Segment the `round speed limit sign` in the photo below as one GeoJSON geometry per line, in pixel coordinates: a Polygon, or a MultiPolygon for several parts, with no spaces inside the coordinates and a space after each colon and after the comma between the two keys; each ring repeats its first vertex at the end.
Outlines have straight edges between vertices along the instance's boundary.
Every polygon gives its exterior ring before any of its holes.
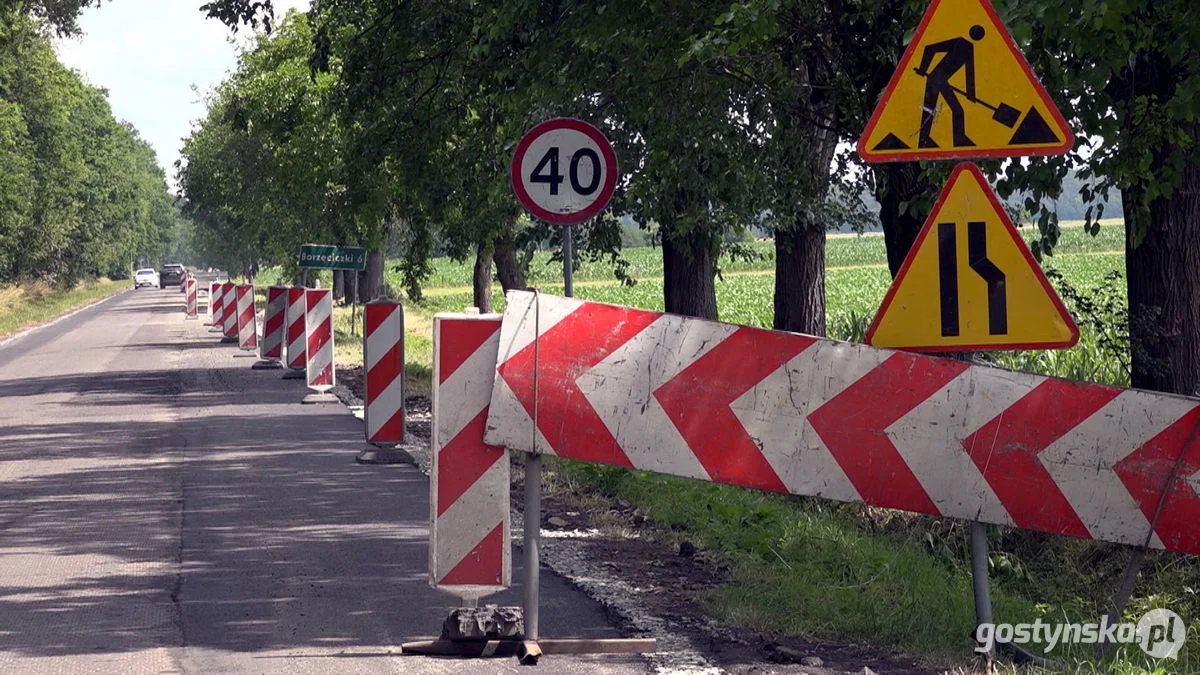
{"type": "Polygon", "coordinates": [[[576,119],[560,118],[543,122],[527,132],[518,144],[511,166],[511,181],[517,197],[528,210],[539,218],[555,224],[570,224],[587,220],[602,211],[614,193],[617,176],[616,157],[608,140],[593,126],[576,119]]]}

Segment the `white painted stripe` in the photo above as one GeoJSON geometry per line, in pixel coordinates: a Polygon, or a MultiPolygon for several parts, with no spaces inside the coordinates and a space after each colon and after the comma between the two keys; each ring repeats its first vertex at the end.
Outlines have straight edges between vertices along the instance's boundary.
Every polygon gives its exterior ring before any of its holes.
{"type": "Polygon", "coordinates": [[[336,384],[336,373],[334,363],[334,337],[332,327],[332,293],[325,293],[314,299],[315,303],[307,304],[306,321],[306,332],[309,337],[326,338],[315,354],[308,353],[307,382],[310,388],[319,389],[330,388],[336,384]],[[316,382],[328,366],[329,372],[329,381],[320,383],[316,382]]]}
{"type": "Polygon", "coordinates": [[[301,336],[287,346],[287,359],[289,364],[294,364],[298,359],[302,361],[302,366],[306,359],[306,336],[301,336]]]}
{"type": "Polygon", "coordinates": [[[228,292],[223,294],[223,328],[225,335],[234,335],[236,331],[237,302],[236,293],[236,285],[232,285],[228,292]]]}
{"type": "Polygon", "coordinates": [[[281,331],[278,330],[264,335],[263,344],[263,350],[264,354],[268,354],[277,348],[281,347],[282,343],[282,336],[281,331]]]}
{"type": "Polygon", "coordinates": [[[735,400],[731,407],[751,438],[762,448],[763,454],[783,483],[793,493],[818,496],[843,501],[861,501],[860,496],[806,417],[891,356],[891,352],[866,348],[859,345],[829,341],[818,341],[735,400]]]}
{"type": "Polygon", "coordinates": [[[270,298],[272,289],[268,289],[268,298],[272,300],[267,306],[264,321],[264,333],[262,350],[264,354],[280,349],[282,345],[286,328],[287,289],[278,290],[274,298],[270,298]],[[275,329],[266,334],[266,328],[276,316],[283,319],[275,329]]]}
{"type": "Polygon", "coordinates": [[[256,337],[257,329],[257,316],[252,310],[254,303],[254,286],[242,286],[237,294],[237,306],[236,310],[238,327],[239,347],[243,349],[252,349],[251,342],[256,337]]]}
{"type": "Polygon", "coordinates": [[[579,300],[550,296],[550,302],[544,296],[526,291],[510,291],[506,296],[506,310],[504,314],[505,319],[501,331],[500,351],[498,357],[498,362],[503,363],[535,340],[535,327],[543,334],[585,302],[579,300]],[[535,312],[534,301],[535,297],[539,298],[540,311],[535,312]]]}
{"type": "MultiPolygon", "coordinates": [[[[306,322],[305,301],[305,295],[301,294],[295,302],[289,302],[286,310],[284,333],[284,340],[287,340],[292,326],[297,322],[306,322]]],[[[294,366],[297,360],[306,361],[307,337],[306,330],[302,330],[298,336],[285,344],[286,350],[285,357],[289,367],[294,366]]]]}
{"type": "Polygon", "coordinates": [[[402,334],[399,309],[396,305],[396,310],[365,338],[365,348],[366,366],[368,370],[375,366],[388,352],[391,348],[401,343],[402,334]]]}
{"type": "Polygon", "coordinates": [[[1024,396],[1044,378],[1016,377],[1011,372],[988,368],[971,367],[888,428],[887,434],[928,495],[943,514],[952,517],[1010,525],[1014,524],[1006,509],[963,446],[964,440],[1024,396]]]}
{"type": "Polygon", "coordinates": [[[368,428],[368,439],[374,436],[380,428],[396,415],[403,407],[404,402],[403,373],[401,376],[393,380],[383,391],[367,404],[364,418],[368,428]]]}
{"type": "Polygon", "coordinates": [[[308,366],[310,374],[315,377],[331,363],[332,359],[332,354],[330,349],[322,348],[315,354],[310,355],[308,366]]]}
{"type": "Polygon", "coordinates": [[[328,295],[318,300],[315,304],[307,307],[306,321],[309,332],[315,330],[318,325],[325,323],[331,323],[332,305],[328,295]]]}
{"type": "Polygon", "coordinates": [[[532,419],[502,376],[495,376],[493,386],[489,411],[485,429],[484,440],[487,444],[529,451],[531,438],[534,445],[533,452],[540,454],[552,455],[556,454],[540,429],[535,429],[532,419]]]}
{"type": "MultiPolygon", "coordinates": [[[[1134,390],[1125,390],[1105,406],[1041,452],[1039,458],[1094,538],[1134,545],[1143,545],[1151,525],[1112,467],[1197,406],[1195,401],[1134,390]]],[[[1151,547],[1163,548],[1162,540],[1155,533],[1150,540],[1151,547]]]]}
{"type": "MultiPolygon", "coordinates": [[[[499,331],[495,332],[443,382],[434,386],[440,397],[437,416],[435,422],[438,428],[437,439],[451,439],[488,405],[492,389],[491,379],[494,378],[497,351],[499,346],[499,331]]],[[[445,324],[441,324],[443,340],[447,333],[445,324]]],[[[434,372],[434,383],[440,379],[440,373],[434,372]]],[[[436,444],[436,449],[445,446],[436,444]]]]}
{"type": "MultiPolygon", "coordinates": [[[[436,539],[432,542],[435,553],[433,576],[438,583],[448,573],[498,525],[504,521],[508,508],[508,487],[507,456],[501,456],[442,515],[436,518],[436,539]]],[[[506,537],[504,548],[508,548],[508,541],[506,537]]]]}
{"type": "Polygon", "coordinates": [[[695,322],[676,315],[664,315],[579,378],[577,384],[633,464],[640,469],[709,480],[708,474],[653,394],[661,386],[673,378],[738,329],[735,325],[695,322]]]}

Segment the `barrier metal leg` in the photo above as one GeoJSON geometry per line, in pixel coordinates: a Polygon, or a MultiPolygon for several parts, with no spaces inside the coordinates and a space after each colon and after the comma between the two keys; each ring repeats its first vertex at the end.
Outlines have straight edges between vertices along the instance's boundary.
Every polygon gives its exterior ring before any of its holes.
{"type": "Polygon", "coordinates": [[[527,452],[525,466],[524,550],[524,561],[525,581],[524,598],[525,636],[527,640],[534,641],[539,639],[540,530],[541,503],[541,455],[527,452]]]}
{"type": "MultiPolygon", "coordinates": [[[[986,534],[986,524],[972,521],[970,525],[970,548],[972,576],[977,630],[980,625],[994,623],[990,595],[988,548],[986,534]]],[[[991,644],[986,655],[988,673],[992,670],[996,654],[995,644],[991,644]]]]}

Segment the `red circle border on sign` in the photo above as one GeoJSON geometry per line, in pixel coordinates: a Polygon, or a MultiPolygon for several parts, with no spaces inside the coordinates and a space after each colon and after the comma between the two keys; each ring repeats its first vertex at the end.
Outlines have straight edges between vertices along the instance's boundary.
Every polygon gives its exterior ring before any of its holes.
{"type": "Polygon", "coordinates": [[[568,225],[584,221],[600,213],[608,204],[615,192],[616,181],[618,172],[615,153],[606,137],[595,126],[574,118],[555,118],[538,124],[527,132],[518,143],[510,168],[510,179],[514,192],[523,206],[538,218],[554,224],[568,225]],[[571,213],[557,213],[544,209],[536,203],[524,188],[520,173],[520,168],[526,153],[534,141],[542,135],[557,129],[571,129],[587,135],[600,149],[607,171],[600,195],[585,209],[571,213]]]}

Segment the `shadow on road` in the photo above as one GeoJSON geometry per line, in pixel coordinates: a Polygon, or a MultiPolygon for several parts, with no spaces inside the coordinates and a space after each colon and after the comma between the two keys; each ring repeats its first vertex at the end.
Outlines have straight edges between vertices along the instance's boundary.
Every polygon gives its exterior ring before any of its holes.
{"type": "MultiPolygon", "coordinates": [[[[313,653],[332,648],[369,651],[435,635],[458,600],[430,589],[427,580],[428,478],[411,466],[359,466],[353,459],[362,448],[362,424],[339,406],[300,406],[304,384],[281,381],[279,371],[256,371],[212,340],[197,339],[195,325],[172,342],[170,322],[139,325],[131,342],[97,341],[93,350],[119,350],[103,371],[55,376],[13,368],[0,384],[0,400],[14,411],[0,428],[0,570],[0,616],[0,663],[5,654],[46,657],[127,653],[160,648],[194,647],[211,654],[289,650],[313,653]],[[182,349],[187,361],[163,352],[182,349]]],[[[542,573],[543,634],[550,636],[617,637],[602,609],[554,575],[542,573]]],[[[110,309],[117,312],[178,311],[177,295],[144,293],[110,309]]],[[[520,604],[520,588],[486,599],[503,604],[520,604]]],[[[240,670],[246,664],[202,663],[196,670],[240,670]]],[[[62,331],[74,330],[96,318],[85,315],[62,331]]],[[[46,345],[57,333],[47,332],[38,339],[46,345]]]]}
{"type": "Polygon", "coordinates": [[[231,650],[254,650],[283,645],[380,644],[383,635],[364,633],[363,624],[394,625],[401,619],[405,585],[424,584],[425,533],[418,522],[403,524],[397,516],[397,496],[423,492],[424,477],[416,470],[385,470],[353,464],[355,444],[346,442],[344,414],[251,419],[254,432],[214,445],[172,452],[172,439],[209,437],[214,429],[247,429],[244,417],[217,417],[189,422],[168,431],[160,424],[84,424],[13,427],[0,431],[0,463],[27,459],[71,463],[72,469],[0,484],[0,556],[42,555],[48,564],[57,559],[89,560],[88,573],[54,585],[0,589],[0,616],[22,618],[0,630],[0,650],[42,655],[139,650],[163,645],[162,636],[131,623],[126,601],[151,596],[188,626],[186,641],[231,650]],[[306,426],[304,450],[269,441],[292,436],[297,423],[306,426]],[[283,641],[275,623],[281,620],[301,629],[283,641]],[[120,562],[142,563],[146,573],[135,576],[120,562]],[[85,459],[110,458],[103,468],[87,469],[85,459]],[[320,472],[306,454],[323,454],[320,472]],[[105,567],[121,568],[122,574],[106,574],[105,567]],[[325,595],[338,602],[318,602],[325,595]]]}
{"type": "MultiPolygon", "coordinates": [[[[135,651],[164,646],[164,632],[183,627],[180,639],[188,645],[238,652],[287,648],[392,647],[408,638],[432,637],[456,600],[427,586],[427,478],[413,467],[366,467],[352,461],[361,444],[347,433],[345,412],[325,414],[224,416],[196,419],[166,428],[161,424],[87,424],[20,426],[0,431],[0,464],[25,459],[75,463],[78,467],[0,484],[0,556],[38,555],[47,560],[86,560],[88,572],[63,583],[32,587],[0,587],[0,616],[22,618],[0,630],[0,650],[40,656],[135,651]],[[131,602],[148,603],[175,625],[131,623],[131,602]],[[206,439],[214,442],[172,451],[179,439],[206,439]],[[297,437],[296,428],[304,429],[301,445],[271,440],[297,437]],[[129,563],[139,563],[144,574],[128,575],[129,563]],[[104,468],[84,468],[98,458],[107,458],[104,468]]],[[[598,606],[580,608],[579,598],[562,579],[543,573],[543,616],[559,619],[543,625],[548,636],[617,637],[598,606]]],[[[519,588],[488,600],[520,605],[519,588]]]]}
{"type": "MultiPolygon", "coordinates": [[[[181,369],[172,371],[160,370],[109,371],[104,373],[85,373],[0,380],[0,398],[22,398],[68,394],[87,398],[86,403],[101,405],[143,405],[169,398],[168,403],[184,406],[208,406],[227,402],[231,393],[238,393],[235,383],[229,382],[230,388],[226,391],[209,389],[187,390],[183,383],[194,382],[198,376],[212,372],[201,369],[181,369]]],[[[231,364],[242,365],[235,357],[246,353],[229,344],[222,358],[227,354],[231,364]]],[[[197,343],[179,342],[174,348],[193,349],[212,348],[214,343],[197,343]]],[[[131,349],[155,350],[160,348],[160,343],[132,344],[131,349]]],[[[9,428],[0,428],[0,440],[13,431],[9,428]]],[[[161,343],[161,349],[169,348],[171,343],[161,343]]],[[[218,379],[224,375],[221,371],[214,371],[218,379]]],[[[271,377],[271,373],[261,373],[264,378],[271,377]]],[[[13,404],[28,405],[16,399],[13,404]]],[[[244,364],[245,370],[250,370],[249,364],[244,364]]],[[[274,376],[279,379],[279,373],[275,371],[274,376]]]]}

